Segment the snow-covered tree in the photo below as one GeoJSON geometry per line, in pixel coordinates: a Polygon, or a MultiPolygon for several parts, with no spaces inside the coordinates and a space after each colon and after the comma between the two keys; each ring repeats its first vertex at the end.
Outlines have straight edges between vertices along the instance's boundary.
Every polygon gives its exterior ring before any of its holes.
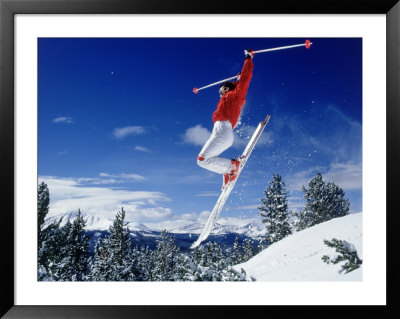
{"type": "Polygon", "coordinates": [[[132,253],[133,257],[132,261],[133,263],[132,270],[133,276],[134,274],[135,281],[146,281],[150,280],[151,276],[152,268],[151,269],[152,252],[147,245],[146,247],[142,246],[140,249],[137,247],[134,248],[132,253]]]}
{"type": "Polygon", "coordinates": [[[222,252],[222,250],[219,244],[215,242],[208,242],[205,246],[204,255],[205,253],[205,258],[203,258],[203,265],[206,266],[215,266],[216,269],[222,269],[225,263],[224,256],[222,252]]]}
{"type": "Polygon", "coordinates": [[[39,248],[41,244],[42,236],[41,231],[45,222],[45,219],[48,213],[50,200],[49,190],[47,186],[48,185],[43,182],[38,185],[37,203],[38,217],[37,229],[39,248]]]}
{"type": "Polygon", "coordinates": [[[177,278],[173,277],[177,270],[179,263],[180,252],[175,243],[174,238],[169,236],[166,230],[163,230],[160,241],[158,241],[157,247],[153,254],[152,261],[153,262],[151,275],[153,281],[173,281],[177,278]]]}
{"type": "Polygon", "coordinates": [[[324,244],[331,248],[335,248],[338,254],[332,260],[330,256],[324,255],[321,259],[328,264],[332,263],[335,264],[342,262],[341,269],[338,273],[348,273],[360,267],[363,261],[358,257],[357,251],[354,246],[354,245],[343,240],[339,240],[334,238],[330,241],[324,239],[324,244]]]}
{"type": "Polygon", "coordinates": [[[322,175],[318,172],[309,182],[309,188],[302,187],[306,204],[303,210],[295,215],[298,219],[295,224],[295,226],[298,231],[329,220],[338,217],[342,217],[349,214],[349,208],[350,204],[349,200],[344,197],[345,195],[344,191],[332,182],[325,183],[322,179],[322,175]]]}
{"type": "Polygon", "coordinates": [[[203,254],[202,249],[203,245],[199,245],[201,246],[197,246],[192,253],[192,258],[193,262],[197,264],[201,264],[202,262],[203,254]]]}
{"type": "Polygon", "coordinates": [[[91,266],[89,277],[91,281],[105,281],[109,280],[112,276],[112,271],[110,255],[108,242],[107,238],[103,239],[99,238],[95,246],[94,253],[94,257],[91,266]]]}
{"type": "Polygon", "coordinates": [[[247,237],[244,241],[243,246],[243,258],[242,262],[245,262],[252,258],[254,255],[254,253],[251,240],[248,238],[247,237]]]}
{"type": "Polygon", "coordinates": [[[61,219],[48,225],[48,226],[41,230],[40,237],[40,244],[38,247],[38,281],[51,281],[55,280],[54,275],[56,265],[58,265],[62,258],[62,254],[63,248],[66,244],[65,227],[60,227],[62,221],[62,217],[61,219]]]}
{"type": "Polygon", "coordinates": [[[229,260],[229,264],[232,265],[238,264],[242,262],[243,256],[240,250],[239,237],[240,236],[236,236],[235,239],[235,241],[232,249],[228,258],[229,260]]]}
{"type": "Polygon", "coordinates": [[[181,252],[180,251],[176,259],[176,266],[175,268],[173,280],[176,281],[185,281],[192,280],[192,277],[194,266],[193,260],[188,256],[185,254],[181,252]]]}
{"type": "Polygon", "coordinates": [[[49,189],[43,181],[38,187],[38,222],[37,226],[38,232],[38,281],[45,281],[72,280],[83,280],[83,277],[86,272],[87,252],[88,239],[84,239],[84,223],[80,216],[73,225],[69,220],[61,228],[62,218],[45,226],[45,220],[49,210],[49,201],[50,203],[49,189]],[[79,255],[78,251],[83,251],[83,256],[79,255]],[[72,277],[76,271],[76,277],[72,277]],[[77,269],[86,269],[81,271],[77,269]]]}
{"type": "Polygon", "coordinates": [[[193,254],[192,263],[189,263],[191,274],[187,276],[188,280],[197,281],[246,281],[247,279],[245,271],[243,269],[239,272],[232,268],[228,261],[223,254],[220,245],[216,243],[209,242],[198,247],[193,254]]]}
{"type": "Polygon", "coordinates": [[[118,212],[112,225],[109,230],[109,234],[102,241],[100,238],[97,244],[96,243],[94,260],[91,266],[91,270],[90,279],[97,281],[126,281],[135,280],[132,270],[133,264],[133,257],[129,230],[125,221],[125,212],[123,208],[118,212]]]}
{"type": "Polygon", "coordinates": [[[88,247],[90,238],[85,233],[86,220],[84,220],[80,210],[78,210],[78,214],[72,224],[69,221],[65,227],[65,246],[60,250],[61,258],[60,262],[56,264],[57,266],[57,279],[63,281],[81,281],[85,280],[88,270],[88,262],[89,254],[88,247]]]}
{"type": "Polygon", "coordinates": [[[192,280],[199,281],[220,281],[220,273],[223,267],[221,267],[222,251],[216,247],[218,245],[208,241],[205,245],[201,245],[197,247],[194,253],[194,258],[195,266],[193,270],[193,276],[192,280]]]}
{"type": "Polygon", "coordinates": [[[261,219],[267,230],[267,234],[266,241],[271,244],[280,240],[291,234],[291,228],[289,222],[289,215],[286,188],[281,176],[278,174],[274,174],[271,181],[264,192],[265,198],[261,198],[261,204],[258,208],[261,219]]]}

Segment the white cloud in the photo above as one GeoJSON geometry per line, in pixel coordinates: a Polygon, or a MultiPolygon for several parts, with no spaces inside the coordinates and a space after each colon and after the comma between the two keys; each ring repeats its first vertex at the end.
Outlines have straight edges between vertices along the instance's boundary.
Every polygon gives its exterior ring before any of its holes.
{"type": "Polygon", "coordinates": [[[53,119],[53,123],[63,123],[70,124],[74,123],[73,119],[70,117],[58,117],[53,119]]]}
{"type": "Polygon", "coordinates": [[[145,180],[145,177],[142,176],[137,174],[126,174],[124,173],[119,175],[122,178],[127,179],[131,179],[139,181],[139,180],[142,181],[140,180],[145,180]]]}
{"type": "Polygon", "coordinates": [[[111,175],[110,174],[101,172],[99,175],[101,177],[110,177],[111,175]]]}
{"type": "Polygon", "coordinates": [[[130,135],[138,135],[146,133],[144,127],[140,126],[126,126],[128,127],[116,128],[113,131],[113,136],[118,139],[121,139],[126,137],[130,135]]]}
{"type": "Polygon", "coordinates": [[[150,204],[150,201],[146,202],[131,202],[123,206],[125,211],[127,212],[126,215],[127,220],[135,221],[158,220],[163,220],[167,218],[171,218],[175,216],[174,215],[171,209],[159,206],[157,207],[142,207],[143,205],[150,204]]]}
{"type": "Polygon", "coordinates": [[[345,190],[358,190],[362,189],[362,167],[361,163],[356,164],[352,162],[348,162],[346,163],[336,163],[332,164],[330,168],[323,176],[327,181],[332,181],[339,186],[345,190]]]}
{"type": "Polygon", "coordinates": [[[113,220],[117,212],[123,207],[126,211],[127,221],[138,221],[155,220],[174,217],[171,208],[160,206],[159,202],[167,202],[171,200],[164,194],[160,192],[150,191],[133,191],[103,187],[99,187],[87,186],[87,181],[91,182],[91,178],[62,178],[47,176],[40,176],[39,182],[44,181],[48,186],[50,193],[50,211],[48,217],[61,215],[76,211],[80,208],[84,215],[97,217],[105,219],[113,220]]]}
{"type": "Polygon", "coordinates": [[[190,144],[192,144],[198,146],[203,146],[210,136],[212,134],[208,130],[200,125],[196,125],[195,127],[192,127],[186,130],[185,134],[183,137],[184,142],[190,144]]]}
{"type": "Polygon", "coordinates": [[[196,221],[197,219],[197,214],[195,213],[186,213],[188,214],[184,214],[180,215],[180,218],[186,221],[196,221]]]}
{"type": "Polygon", "coordinates": [[[351,190],[362,190],[362,164],[349,161],[350,162],[335,163],[331,163],[330,167],[325,167],[319,166],[310,168],[310,169],[299,172],[288,178],[287,183],[287,189],[300,191],[302,186],[308,187],[309,180],[319,171],[322,175],[324,182],[333,182],[341,188],[346,191],[351,190]]]}
{"type": "Polygon", "coordinates": [[[198,222],[202,222],[205,223],[208,219],[211,213],[210,211],[206,210],[207,211],[203,211],[199,213],[197,220],[198,222]]]}
{"type": "Polygon", "coordinates": [[[136,146],[135,145],[134,150],[142,152],[150,153],[151,152],[148,148],[141,146],[136,146]]]}
{"type": "MultiPolygon", "coordinates": [[[[122,183],[131,180],[138,181],[142,181],[147,179],[143,176],[136,174],[129,174],[123,173],[115,175],[102,172],[102,173],[99,174],[100,177],[104,177],[109,179],[107,180],[112,180],[116,181],[113,183],[118,183],[116,182],[122,183]]],[[[106,183],[101,183],[104,184],[106,183]]]]}

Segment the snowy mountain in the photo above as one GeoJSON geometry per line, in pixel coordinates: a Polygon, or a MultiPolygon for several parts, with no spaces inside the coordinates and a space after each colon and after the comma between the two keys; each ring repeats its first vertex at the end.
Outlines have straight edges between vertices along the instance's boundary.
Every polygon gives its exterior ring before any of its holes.
{"type": "MultiPolygon", "coordinates": [[[[225,225],[216,223],[211,233],[211,234],[216,235],[223,235],[230,234],[234,233],[248,236],[255,239],[259,239],[260,237],[265,235],[265,229],[262,224],[250,223],[243,225],[225,225]]],[[[169,233],[176,234],[200,234],[205,224],[196,223],[192,223],[178,228],[169,230],[169,233]]]]}
{"type": "Polygon", "coordinates": [[[362,281],[362,267],[359,268],[347,274],[339,273],[342,264],[327,264],[322,261],[322,256],[326,255],[333,258],[337,254],[334,248],[327,247],[323,241],[326,240],[330,241],[334,238],[347,241],[354,246],[360,259],[363,260],[362,239],[362,213],[357,213],[334,219],[327,222],[316,225],[287,237],[280,241],[273,244],[251,259],[244,263],[234,266],[236,270],[244,269],[248,275],[253,277],[258,281],[362,281]]]}
{"type": "Polygon", "coordinates": [[[179,234],[199,234],[204,226],[205,225],[203,225],[199,223],[192,223],[173,229],[169,230],[170,233],[179,234]]]}
{"type": "MultiPolygon", "coordinates": [[[[246,236],[258,240],[265,235],[265,229],[261,223],[249,223],[242,225],[229,225],[216,223],[211,233],[213,235],[219,235],[236,234],[246,236]]],[[[95,216],[84,215],[84,219],[87,221],[86,228],[89,231],[107,231],[112,224],[113,220],[95,216]]],[[[190,223],[177,228],[167,229],[168,233],[174,234],[199,235],[205,224],[197,223],[190,223]]],[[[152,233],[155,235],[160,233],[163,229],[157,229],[151,228],[142,223],[134,222],[129,222],[128,227],[133,235],[137,234],[148,235],[152,233]]],[[[46,225],[59,220],[62,218],[62,226],[69,220],[72,222],[76,217],[77,212],[73,212],[66,214],[54,215],[46,219],[46,225]]]]}
{"type": "Polygon", "coordinates": [[[154,231],[145,225],[141,223],[135,222],[130,222],[127,226],[131,232],[150,232],[154,231]]]}

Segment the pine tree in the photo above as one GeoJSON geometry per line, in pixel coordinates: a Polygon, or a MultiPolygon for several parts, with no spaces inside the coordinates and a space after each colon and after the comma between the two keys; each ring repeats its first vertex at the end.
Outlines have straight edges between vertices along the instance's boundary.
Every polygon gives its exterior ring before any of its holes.
{"type": "Polygon", "coordinates": [[[62,217],[60,220],[53,222],[46,227],[44,226],[46,217],[49,211],[49,205],[50,201],[49,190],[46,184],[43,181],[38,187],[38,222],[37,226],[38,234],[38,281],[52,281],[63,280],[62,278],[64,273],[63,268],[64,265],[63,260],[67,257],[69,246],[69,236],[72,226],[69,220],[63,227],[61,227],[62,217]]]}
{"type": "Polygon", "coordinates": [[[221,266],[224,266],[224,257],[222,251],[222,250],[219,244],[215,242],[208,242],[205,246],[206,250],[205,251],[205,266],[213,266],[217,269],[221,269],[221,266]]]}
{"type": "Polygon", "coordinates": [[[267,234],[266,241],[271,244],[280,240],[291,234],[291,228],[288,220],[289,216],[287,197],[287,193],[285,188],[285,184],[282,180],[282,177],[278,174],[274,174],[272,180],[264,192],[265,198],[261,198],[261,206],[258,207],[259,211],[259,215],[268,232],[267,234]]]}
{"type": "Polygon", "coordinates": [[[239,236],[236,236],[232,251],[229,258],[230,264],[233,265],[241,263],[243,259],[243,256],[240,250],[239,240],[239,236]]]}
{"type": "Polygon", "coordinates": [[[99,238],[95,246],[94,253],[94,257],[92,263],[90,267],[91,269],[89,277],[91,281],[109,281],[112,277],[112,264],[111,266],[112,261],[110,257],[109,247],[107,238],[103,239],[99,238]]]}
{"type": "Polygon", "coordinates": [[[199,247],[198,245],[192,253],[192,259],[195,264],[198,265],[202,264],[203,253],[202,250],[203,245],[200,245],[199,247]]]}
{"type": "Polygon", "coordinates": [[[130,271],[132,256],[132,252],[131,241],[129,233],[129,230],[125,221],[125,212],[123,208],[118,212],[114,221],[113,225],[110,229],[109,244],[110,242],[111,257],[113,262],[114,272],[114,278],[111,280],[118,281],[123,280],[128,280],[130,275],[130,271]]]}
{"type": "Polygon", "coordinates": [[[199,246],[193,254],[192,262],[190,265],[191,276],[187,276],[188,280],[197,281],[246,281],[246,274],[243,269],[239,272],[232,268],[229,261],[223,255],[220,245],[216,243],[209,242],[204,245],[199,246]]]}
{"type": "Polygon", "coordinates": [[[176,265],[174,273],[174,277],[173,280],[176,281],[186,281],[191,280],[193,279],[192,274],[193,274],[194,264],[191,258],[185,254],[181,252],[179,252],[176,259],[176,265]]]}
{"type": "Polygon", "coordinates": [[[118,212],[109,231],[109,235],[104,238],[104,240],[99,239],[97,245],[96,243],[94,260],[91,266],[91,270],[90,279],[97,281],[128,281],[135,280],[132,270],[133,264],[133,257],[129,230],[125,221],[125,212],[123,208],[118,212]]]}
{"type": "Polygon", "coordinates": [[[331,263],[336,264],[340,262],[345,262],[341,267],[339,273],[343,272],[348,273],[360,267],[363,261],[358,257],[357,251],[353,245],[343,240],[338,240],[335,238],[333,238],[332,241],[324,240],[324,244],[330,247],[335,248],[338,255],[333,259],[326,255],[323,256],[322,259],[325,263],[329,264],[331,263]]]}
{"type": "Polygon", "coordinates": [[[178,262],[180,252],[175,243],[173,237],[168,236],[167,230],[163,230],[161,235],[161,239],[158,243],[153,255],[153,267],[152,274],[153,280],[158,281],[172,281],[176,279],[174,275],[176,272],[178,266],[178,262]]]}
{"type": "Polygon", "coordinates": [[[132,272],[136,281],[146,281],[150,280],[152,270],[150,266],[151,260],[151,252],[148,247],[142,247],[140,248],[136,247],[133,249],[132,256],[132,260],[133,264],[132,268],[132,272]]]}
{"type": "Polygon", "coordinates": [[[78,214],[72,224],[69,221],[65,227],[65,241],[66,245],[60,251],[62,258],[58,266],[57,274],[58,280],[67,281],[84,281],[88,272],[88,262],[89,254],[88,247],[90,238],[85,233],[86,220],[84,220],[80,210],[78,210],[78,214]]]}
{"type": "Polygon", "coordinates": [[[195,266],[197,266],[196,271],[193,275],[196,277],[196,281],[221,281],[222,270],[225,268],[224,258],[220,246],[216,243],[208,242],[204,245],[201,245],[198,250],[198,254],[200,254],[199,263],[195,266]]]}
{"type": "Polygon", "coordinates": [[[254,253],[251,240],[248,238],[247,237],[244,241],[243,248],[243,261],[241,262],[245,262],[252,258],[254,255],[254,253]]]}
{"type": "Polygon", "coordinates": [[[38,208],[38,221],[37,225],[38,237],[38,247],[42,246],[41,245],[41,241],[43,240],[43,235],[41,232],[45,222],[45,219],[49,211],[49,205],[50,201],[49,190],[47,186],[43,181],[38,187],[37,210],[38,208]]]}
{"type": "Polygon", "coordinates": [[[298,219],[295,226],[298,231],[312,226],[338,217],[342,217],[349,214],[349,208],[350,204],[349,200],[344,197],[345,195],[344,191],[332,182],[325,183],[322,179],[322,175],[318,172],[309,182],[309,187],[307,190],[303,185],[302,189],[306,203],[305,208],[299,213],[294,214],[298,219]]]}
{"type": "Polygon", "coordinates": [[[40,246],[38,246],[38,281],[53,281],[58,279],[54,275],[56,271],[56,267],[59,263],[62,258],[62,254],[63,248],[66,244],[65,239],[65,233],[64,228],[60,227],[62,221],[62,217],[59,221],[51,223],[45,229],[41,230],[40,241],[40,246]]]}

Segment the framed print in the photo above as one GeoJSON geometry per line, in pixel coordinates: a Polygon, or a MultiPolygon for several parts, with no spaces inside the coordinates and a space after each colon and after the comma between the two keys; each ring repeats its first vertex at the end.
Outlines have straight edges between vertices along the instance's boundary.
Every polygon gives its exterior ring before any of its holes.
{"type": "Polygon", "coordinates": [[[306,315],[314,305],[316,312],[329,310],[344,317],[365,311],[384,317],[398,313],[394,298],[393,257],[394,200],[398,158],[399,80],[399,4],[395,1],[339,4],[290,1],[246,4],[203,3],[196,5],[182,1],[1,1],[1,95],[0,122],[3,204],[1,314],[7,317],[123,317],[244,316],[256,306],[268,307],[269,312],[306,315]]]}

